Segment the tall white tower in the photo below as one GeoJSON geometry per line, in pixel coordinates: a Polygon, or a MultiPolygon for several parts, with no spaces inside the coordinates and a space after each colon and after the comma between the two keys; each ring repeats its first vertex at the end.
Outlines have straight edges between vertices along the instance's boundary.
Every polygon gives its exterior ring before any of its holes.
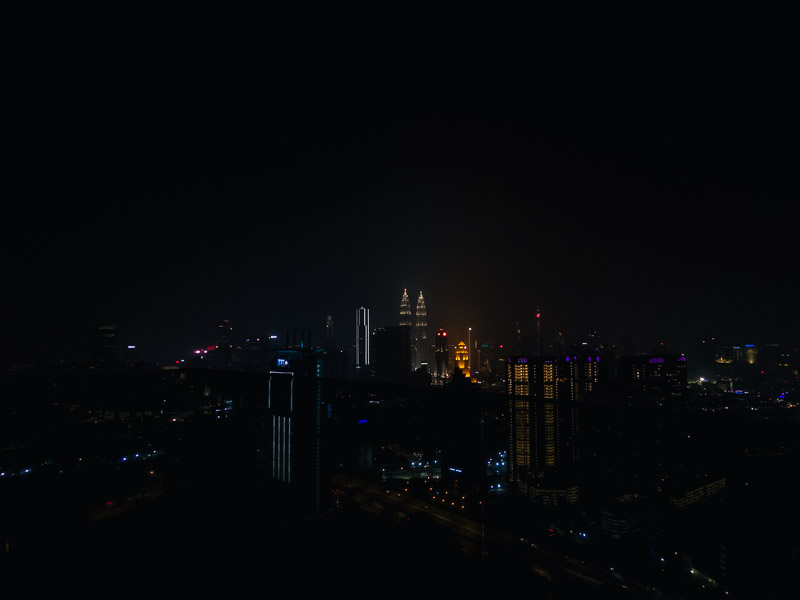
{"type": "Polygon", "coordinates": [[[404,289],[401,301],[399,325],[402,326],[411,326],[412,324],[411,318],[412,320],[411,308],[409,299],[406,288],[404,289]]]}
{"type": "Polygon", "coordinates": [[[361,307],[356,310],[356,350],[355,354],[356,360],[355,366],[358,373],[367,372],[370,364],[370,350],[369,309],[361,307]]]}
{"type": "Polygon", "coordinates": [[[416,305],[414,334],[415,346],[416,347],[414,368],[418,368],[424,363],[429,364],[428,355],[427,330],[427,313],[424,298],[421,290],[416,305]]]}

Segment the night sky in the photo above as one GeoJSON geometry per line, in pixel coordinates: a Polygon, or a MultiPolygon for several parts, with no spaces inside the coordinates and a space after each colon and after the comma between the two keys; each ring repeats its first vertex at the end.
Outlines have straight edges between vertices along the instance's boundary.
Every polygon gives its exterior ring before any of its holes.
{"type": "MultiPolygon", "coordinates": [[[[692,342],[713,337],[727,344],[799,342],[796,183],[789,177],[797,153],[769,100],[725,104],[684,98],[680,105],[631,98],[586,110],[579,102],[504,120],[473,120],[441,114],[407,122],[376,111],[315,115],[299,110],[267,117],[254,126],[208,136],[148,128],[104,126],[103,118],[92,123],[88,137],[74,144],[63,137],[45,152],[46,137],[27,143],[17,170],[4,237],[3,363],[89,357],[94,327],[110,322],[119,325],[122,344],[136,344],[143,359],[169,363],[215,341],[217,322],[229,318],[236,338],[311,333],[311,344],[323,342],[326,316],[333,315],[337,342],[352,346],[355,308],[370,307],[373,325],[396,325],[403,287],[414,301],[422,289],[432,328],[442,327],[463,338],[471,325],[474,337],[509,343],[517,321],[530,332],[537,304],[543,309],[545,334],[559,332],[576,341],[595,329],[606,343],[628,341],[643,347],[662,341],[683,350],[692,342]]],[[[74,137],[81,127],[66,129],[74,137]]]]}

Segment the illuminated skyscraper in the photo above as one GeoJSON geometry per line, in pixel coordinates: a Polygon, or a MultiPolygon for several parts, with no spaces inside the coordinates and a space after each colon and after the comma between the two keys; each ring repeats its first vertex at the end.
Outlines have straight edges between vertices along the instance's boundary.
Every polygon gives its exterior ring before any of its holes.
{"type": "Polygon", "coordinates": [[[418,368],[424,364],[428,365],[427,326],[427,313],[424,298],[421,290],[417,302],[415,316],[415,322],[414,333],[415,341],[414,345],[416,350],[414,368],[418,368]]]}
{"type": "Polygon", "coordinates": [[[559,356],[555,357],[510,357],[506,359],[506,377],[509,400],[509,479],[522,492],[532,497],[543,496],[547,502],[556,502],[563,498],[574,503],[577,499],[577,486],[563,484],[571,479],[578,459],[576,442],[578,413],[577,402],[584,399],[597,388],[601,380],[599,356],[559,356]]]}
{"type": "Polygon", "coordinates": [[[412,325],[412,317],[410,303],[409,298],[407,294],[407,290],[404,289],[401,301],[400,312],[400,316],[399,325],[411,327],[412,325]]]}
{"type": "Polygon", "coordinates": [[[356,310],[356,327],[355,360],[356,372],[365,374],[368,373],[370,362],[370,342],[369,309],[361,307],[356,310]]]}
{"type": "Polygon", "coordinates": [[[401,300],[399,323],[399,326],[407,328],[409,333],[409,347],[410,367],[412,370],[416,368],[416,350],[415,339],[416,337],[412,321],[412,316],[410,302],[407,292],[407,289],[404,288],[401,300]]]}
{"type": "Polygon", "coordinates": [[[317,516],[327,507],[329,496],[322,493],[323,488],[328,490],[333,467],[332,456],[325,451],[324,438],[327,434],[329,424],[328,400],[322,378],[326,377],[327,369],[326,362],[331,355],[324,349],[296,348],[279,350],[269,373],[266,404],[267,425],[264,452],[268,477],[272,483],[276,501],[286,503],[282,509],[306,516],[317,516]]]}
{"type": "Polygon", "coordinates": [[[462,372],[468,382],[470,380],[469,351],[466,342],[461,341],[456,345],[455,356],[455,370],[462,372]]]}

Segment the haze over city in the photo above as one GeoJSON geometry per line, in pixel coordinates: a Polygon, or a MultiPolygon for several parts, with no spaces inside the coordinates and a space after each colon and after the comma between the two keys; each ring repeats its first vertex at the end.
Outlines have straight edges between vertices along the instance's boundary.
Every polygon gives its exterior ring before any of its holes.
{"type": "MultiPolygon", "coordinates": [[[[478,338],[509,342],[517,327],[531,331],[537,306],[543,313],[543,335],[577,341],[596,331],[604,343],[646,350],[661,341],[683,352],[692,343],[713,337],[725,343],[794,343],[798,338],[796,228],[788,213],[788,163],[781,134],[765,117],[728,108],[701,105],[668,114],[621,109],[600,120],[565,110],[549,121],[428,119],[409,121],[344,117],[338,122],[291,119],[258,130],[258,140],[243,136],[232,154],[246,158],[246,177],[193,168],[185,155],[178,171],[141,169],[135,155],[151,147],[140,140],[128,148],[120,140],[107,155],[94,149],[80,152],[29,184],[14,210],[13,228],[6,240],[8,261],[3,364],[88,359],[96,326],[117,324],[122,343],[136,345],[142,360],[168,364],[213,341],[218,321],[229,319],[236,337],[310,335],[311,344],[323,341],[327,316],[332,315],[338,344],[353,345],[355,309],[369,306],[373,325],[396,325],[402,289],[425,293],[430,325],[464,335],[470,326],[478,338]],[[47,211],[39,209],[40,198],[59,198],[47,211]]],[[[152,148],[161,159],[165,149],[152,148]]]]}
{"type": "MultiPolygon", "coordinates": [[[[284,82],[276,73],[296,67],[283,53],[299,52],[300,36],[252,80],[267,91],[254,97],[207,77],[183,99],[182,64],[172,63],[163,83],[136,84],[116,58],[95,70],[95,47],[85,61],[57,52],[12,95],[22,97],[9,145],[0,356],[0,570],[61,582],[60,573],[152,587],[154,581],[202,589],[262,589],[265,583],[345,582],[372,596],[427,566],[426,590],[514,592],[549,598],[777,598],[792,584],[800,557],[795,482],[800,452],[800,331],[794,138],[789,80],[777,57],[751,52],[755,42],[735,28],[736,41],[680,64],[673,49],[684,41],[671,34],[662,64],[643,54],[629,70],[588,50],[558,85],[540,77],[551,56],[514,75],[526,93],[503,90],[471,70],[452,99],[488,99],[476,112],[433,107],[434,94],[416,78],[409,87],[386,66],[357,73],[351,89],[339,64],[299,70],[284,82]],[[204,106],[212,90],[233,99],[235,106],[204,106]]],[[[449,87],[449,64],[435,62],[436,77],[449,87]]]]}

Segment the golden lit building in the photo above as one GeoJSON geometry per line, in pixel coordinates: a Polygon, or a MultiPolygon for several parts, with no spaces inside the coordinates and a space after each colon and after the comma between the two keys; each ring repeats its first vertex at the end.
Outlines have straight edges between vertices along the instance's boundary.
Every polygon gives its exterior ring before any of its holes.
{"type": "MultiPolygon", "coordinates": [[[[509,458],[508,465],[510,482],[534,500],[538,489],[559,489],[551,486],[553,481],[568,482],[577,463],[578,456],[576,440],[578,429],[577,401],[594,391],[600,380],[600,356],[560,356],[556,357],[507,357],[506,362],[506,392],[509,398],[509,458]]],[[[577,496],[573,484],[565,484],[570,492],[562,497],[572,503],[577,496]]]]}
{"type": "Polygon", "coordinates": [[[468,380],[470,379],[469,362],[469,353],[467,345],[462,341],[457,344],[455,352],[455,369],[461,371],[468,380]]]}

